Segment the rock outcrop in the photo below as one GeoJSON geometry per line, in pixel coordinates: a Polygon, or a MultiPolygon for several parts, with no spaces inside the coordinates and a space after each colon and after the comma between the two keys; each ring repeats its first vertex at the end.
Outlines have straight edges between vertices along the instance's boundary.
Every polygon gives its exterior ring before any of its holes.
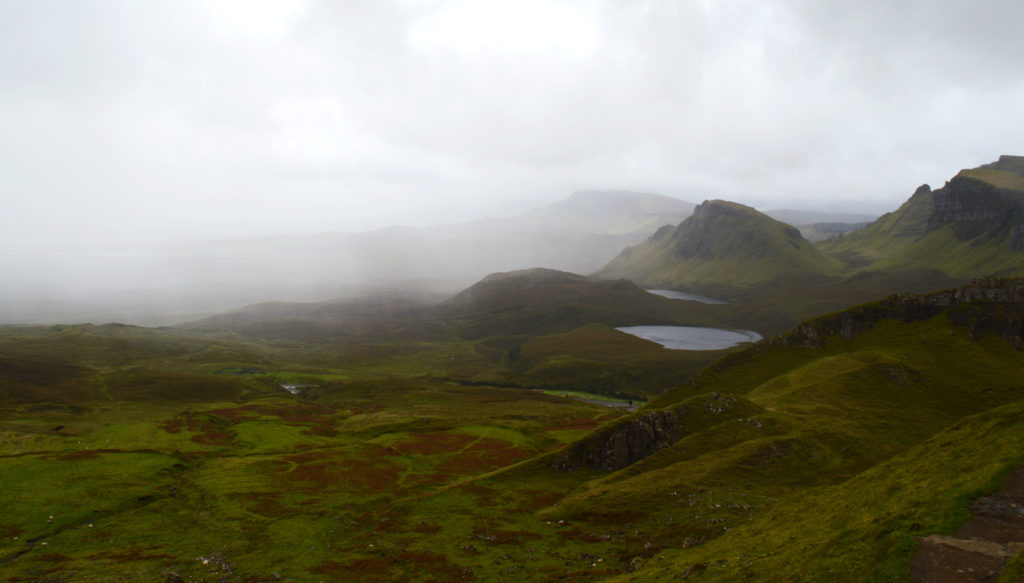
{"type": "Polygon", "coordinates": [[[679,418],[671,411],[656,411],[630,420],[571,447],[552,465],[557,471],[570,471],[579,467],[586,467],[599,470],[617,470],[628,466],[676,442],[680,437],[679,418]]]}
{"type": "Polygon", "coordinates": [[[891,319],[909,322],[930,318],[948,308],[952,322],[967,328],[972,337],[991,331],[1019,349],[1024,341],[1024,279],[987,277],[974,280],[967,286],[926,294],[899,293],[875,302],[803,322],[789,332],[768,341],[772,345],[787,345],[820,346],[830,337],[839,336],[852,338],[870,329],[880,320],[891,319]]]}
{"type": "Polygon", "coordinates": [[[1024,467],[1009,478],[998,492],[975,501],[971,506],[973,517],[953,536],[933,535],[918,539],[918,547],[912,562],[911,581],[915,583],[993,583],[999,579],[1000,572],[1007,562],[1024,550],[1024,467]]]}
{"type": "Polygon", "coordinates": [[[1008,228],[1019,227],[1024,219],[1024,197],[1016,190],[1001,187],[985,181],[965,172],[951,179],[944,187],[933,192],[934,202],[934,210],[928,220],[927,231],[931,232],[951,223],[958,225],[957,235],[960,240],[969,240],[986,233],[996,233],[1008,228]]]}
{"type": "Polygon", "coordinates": [[[596,432],[585,439],[570,446],[560,454],[552,464],[552,468],[558,471],[570,471],[583,467],[598,470],[619,470],[635,463],[664,448],[669,447],[691,432],[719,423],[743,407],[737,406],[737,397],[715,392],[674,408],[637,414],[612,426],[596,432]]]}

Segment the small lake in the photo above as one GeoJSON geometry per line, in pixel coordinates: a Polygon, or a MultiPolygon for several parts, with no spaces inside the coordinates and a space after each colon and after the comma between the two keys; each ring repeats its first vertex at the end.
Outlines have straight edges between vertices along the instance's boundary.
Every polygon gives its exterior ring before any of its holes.
{"type": "Polygon", "coordinates": [[[740,330],[732,330],[702,327],[670,326],[633,326],[616,328],[618,330],[648,340],[656,342],[669,349],[686,350],[718,350],[732,347],[740,344],[755,342],[761,340],[762,336],[754,331],[740,330]]]}
{"type": "Polygon", "coordinates": [[[672,299],[695,301],[707,304],[727,304],[730,302],[689,293],[671,290],[649,289],[646,292],[672,299]]]}

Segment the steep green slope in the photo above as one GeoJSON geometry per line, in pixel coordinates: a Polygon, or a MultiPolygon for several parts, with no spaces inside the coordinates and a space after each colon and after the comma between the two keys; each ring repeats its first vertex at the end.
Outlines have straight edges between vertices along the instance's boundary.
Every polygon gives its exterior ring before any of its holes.
{"type": "Polygon", "coordinates": [[[749,523],[702,545],[687,549],[667,549],[637,573],[611,579],[615,581],[655,582],[687,575],[687,579],[704,582],[723,581],[908,581],[916,540],[934,533],[951,534],[969,517],[969,502],[997,489],[1003,478],[1024,463],[1024,404],[1016,402],[966,418],[895,457],[837,485],[809,489],[784,500],[749,523]]]}
{"type": "Polygon", "coordinates": [[[1024,157],[1002,156],[997,162],[973,169],[963,170],[941,188],[933,191],[926,185],[921,186],[907,202],[896,211],[885,215],[863,230],[820,244],[824,252],[843,261],[851,268],[890,271],[918,269],[936,269],[954,277],[969,277],[989,274],[1012,275],[1024,273],[1024,157]]]}
{"type": "MultiPolygon", "coordinates": [[[[440,526],[428,548],[461,558],[481,579],[516,577],[529,581],[559,577],[593,580],[625,574],[644,582],[705,575],[713,580],[827,580],[831,569],[843,569],[849,580],[900,580],[906,576],[916,536],[953,531],[966,515],[967,504],[1024,461],[1022,451],[1024,386],[1018,378],[1024,359],[1019,347],[1024,333],[1024,281],[988,280],[967,287],[924,296],[900,295],[807,322],[790,333],[724,359],[701,376],[632,415],[599,428],[564,449],[417,500],[406,500],[390,508],[386,516],[407,525],[428,523],[440,526]],[[487,507],[487,518],[466,509],[487,507]],[[438,515],[460,517],[433,523],[438,515]]],[[[379,541],[400,541],[400,536],[378,530],[379,541]]]]}
{"type": "Polygon", "coordinates": [[[646,287],[664,287],[690,290],[711,296],[729,298],[756,287],[791,286],[803,282],[818,280],[837,273],[840,263],[823,255],[801,237],[797,229],[766,216],[749,207],[729,202],[716,200],[704,202],[696,208],[693,215],[675,227],[664,227],[642,244],[629,248],[594,275],[601,277],[614,277],[631,279],[646,287]]]}
{"type": "MultiPolygon", "coordinates": [[[[112,326],[0,329],[0,387],[37,390],[31,403],[16,397],[0,400],[0,485],[13,504],[0,523],[0,559],[5,575],[28,580],[216,578],[220,580],[295,580],[522,581],[689,578],[715,580],[899,580],[907,575],[916,537],[954,531],[975,498],[1024,461],[1024,351],[1024,280],[991,279],[929,295],[902,294],[804,322],[790,332],[729,356],[634,414],[533,391],[453,382],[462,371],[489,365],[481,355],[493,338],[417,344],[314,344],[112,326]],[[80,385],[86,388],[73,403],[46,395],[80,385]]],[[[519,356],[539,365],[521,374],[557,373],[555,353],[596,364],[648,367],[661,353],[602,324],[521,338],[519,356]]],[[[553,296],[603,288],[572,274],[533,272],[511,277],[530,290],[530,306],[565,305],[553,296]]],[[[523,293],[506,297],[494,280],[448,308],[467,318],[515,308],[523,293]]]]}

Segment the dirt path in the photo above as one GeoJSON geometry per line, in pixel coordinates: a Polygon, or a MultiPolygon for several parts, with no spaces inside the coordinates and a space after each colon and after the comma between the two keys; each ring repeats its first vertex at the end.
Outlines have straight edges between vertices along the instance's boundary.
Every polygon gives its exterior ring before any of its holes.
{"type": "Polygon", "coordinates": [[[975,501],[971,506],[974,515],[953,537],[936,535],[919,539],[918,549],[912,563],[911,580],[915,583],[993,583],[998,580],[1000,572],[1005,564],[1024,549],[1024,466],[1010,476],[998,492],[975,501]]]}

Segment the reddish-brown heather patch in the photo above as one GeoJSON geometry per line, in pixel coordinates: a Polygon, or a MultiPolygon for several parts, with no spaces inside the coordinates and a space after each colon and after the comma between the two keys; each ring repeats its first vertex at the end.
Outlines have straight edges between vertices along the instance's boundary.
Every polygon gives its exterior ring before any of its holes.
{"type": "Polygon", "coordinates": [[[423,533],[435,533],[441,531],[444,527],[434,524],[420,523],[408,529],[414,532],[423,533]]]}
{"type": "Polygon", "coordinates": [[[322,463],[330,459],[332,453],[319,450],[314,450],[312,451],[307,451],[302,453],[284,456],[279,463],[283,463],[287,465],[289,463],[299,464],[322,463]]]}
{"type": "Polygon", "coordinates": [[[174,419],[169,420],[159,425],[163,430],[169,433],[175,434],[179,433],[184,429],[185,425],[185,420],[179,417],[174,419]]]}
{"type": "Polygon", "coordinates": [[[567,421],[560,425],[547,427],[543,431],[572,430],[591,430],[596,428],[600,423],[592,417],[583,417],[567,421]]]}
{"type": "Polygon", "coordinates": [[[16,525],[4,524],[6,525],[0,525],[0,538],[12,538],[16,536],[20,536],[24,532],[22,528],[16,525]]]}
{"type": "Polygon", "coordinates": [[[446,556],[429,552],[417,551],[407,551],[387,557],[387,562],[394,565],[398,565],[408,571],[410,566],[413,566],[413,572],[434,575],[435,579],[428,579],[428,581],[449,583],[455,581],[471,580],[471,574],[465,572],[458,566],[449,562],[446,556]]]}
{"type": "Polygon", "coordinates": [[[212,410],[207,411],[208,414],[214,415],[223,418],[232,423],[236,423],[256,419],[261,416],[260,411],[261,405],[255,405],[251,404],[238,407],[212,410]]]}
{"type": "Polygon", "coordinates": [[[445,460],[438,469],[444,472],[456,474],[472,474],[484,472],[510,465],[528,456],[528,451],[512,445],[504,448],[468,452],[457,454],[445,460]]]}
{"type": "Polygon", "coordinates": [[[289,456],[273,462],[276,473],[277,479],[286,486],[288,490],[303,493],[317,493],[329,486],[336,484],[341,480],[340,470],[333,461],[330,455],[320,451],[313,451],[289,456]]]}
{"type": "Polygon", "coordinates": [[[190,437],[191,441],[206,445],[230,445],[232,438],[230,434],[221,430],[210,424],[203,426],[202,432],[190,437]]]}
{"type": "Polygon", "coordinates": [[[333,426],[334,422],[330,417],[336,410],[312,403],[297,402],[284,405],[251,404],[225,409],[215,409],[208,412],[212,415],[216,415],[234,423],[267,417],[276,417],[286,422],[298,425],[307,425],[325,430],[333,426]]]}
{"type": "Polygon", "coordinates": [[[346,564],[342,564],[334,561],[325,561],[309,569],[313,574],[330,576],[337,581],[359,581],[367,583],[383,583],[391,580],[387,577],[388,565],[379,558],[365,558],[356,560],[346,564]]]}
{"type": "Polygon", "coordinates": [[[293,467],[290,471],[282,473],[282,477],[290,486],[303,493],[312,493],[320,491],[326,487],[337,483],[339,479],[334,467],[323,463],[317,464],[306,464],[293,467]]]}
{"type": "Polygon", "coordinates": [[[211,410],[207,413],[224,418],[234,423],[268,417],[275,417],[289,424],[304,426],[308,428],[304,433],[328,436],[336,435],[332,415],[335,409],[307,402],[298,402],[284,405],[251,404],[230,408],[211,410]]]}
{"type": "Polygon", "coordinates": [[[250,512],[268,518],[277,518],[293,516],[297,513],[295,510],[281,503],[282,495],[275,493],[231,493],[228,497],[250,512]]]}
{"type": "Polygon", "coordinates": [[[550,506],[561,500],[565,496],[561,493],[536,490],[526,490],[521,493],[529,497],[521,503],[517,509],[518,512],[533,512],[550,506]]]}
{"type": "Polygon", "coordinates": [[[78,450],[76,451],[64,453],[57,455],[57,459],[62,460],[69,460],[92,459],[99,456],[99,452],[96,450],[78,450]]]}
{"type": "Polygon", "coordinates": [[[209,419],[193,414],[184,414],[163,423],[159,426],[169,433],[176,434],[186,430],[194,434],[190,439],[195,442],[207,445],[229,445],[232,439],[231,435],[224,431],[209,419]]]}
{"type": "Polygon", "coordinates": [[[393,490],[398,482],[400,473],[398,468],[386,459],[394,456],[394,453],[380,446],[372,445],[361,449],[359,458],[344,458],[331,451],[313,450],[287,456],[273,463],[277,479],[286,484],[290,490],[302,493],[311,494],[330,488],[347,488],[360,492],[393,490]]]}
{"type": "Polygon", "coordinates": [[[640,521],[644,517],[644,513],[631,511],[607,512],[596,510],[585,510],[572,515],[577,519],[591,523],[604,524],[626,524],[640,521]]]}
{"type": "Polygon", "coordinates": [[[539,534],[527,531],[513,531],[497,529],[475,529],[472,538],[476,540],[482,541],[489,545],[498,545],[519,543],[528,540],[542,538],[539,534]]]}
{"type": "Polygon", "coordinates": [[[144,560],[165,559],[176,560],[177,557],[162,553],[157,554],[148,552],[162,548],[166,545],[149,545],[147,546],[139,546],[116,552],[114,551],[105,551],[88,557],[92,560],[105,560],[124,563],[144,560]]]}
{"type": "Polygon", "coordinates": [[[341,465],[345,485],[360,493],[369,493],[391,491],[396,488],[400,477],[400,472],[398,467],[387,462],[364,460],[345,460],[341,465]]]}
{"type": "Polygon", "coordinates": [[[483,451],[490,450],[505,449],[511,446],[511,443],[493,438],[483,437],[464,450],[469,451],[483,451]]]}
{"type": "Polygon", "coordinates": [[[416,487],[433,486],[443,484],[449,482],[453,477],[452,475],[441,473],[432,473],[428,474],[423,474],[412,476],[406,476],[403,482],[406,486],[415,488],[416,487]]]}
{"type": "Polygon", "coordinates": [[[559,529],[559,536],[566,540],[573,540],[582,542],[593,543],[601,542],[602,540],[601,536],[595,533],[591,533],[585,532],[578,527],[577,527],[559,529]]]}
{"type": "Polygon", "coordinates": [[[387,447],[375,444],[363,445],[360,451],[363,457],[392,457],[400,455],[400,454],[387,447]]]}
{"type": "Polygon", "coordinates": [[[469,435],[447,432],[440,433],[419,433],[410,435],[409,439],[396,443],[395,448],[405,454],[418,454],[427,455],[449,453],[460,450],[474,442],[477,438],[469,435]]]}

